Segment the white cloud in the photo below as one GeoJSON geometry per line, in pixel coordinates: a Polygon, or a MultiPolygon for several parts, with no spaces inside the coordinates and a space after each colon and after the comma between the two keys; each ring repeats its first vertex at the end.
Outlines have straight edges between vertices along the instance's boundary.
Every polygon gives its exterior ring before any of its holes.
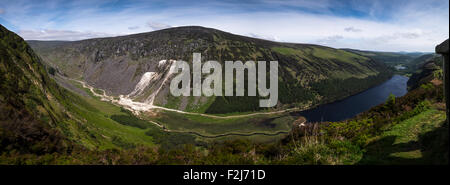
{"type": "Polygon", "coordinates": [[[264,0],[263,2],[273,5],[294,7],[305,8],[313,10],[325,12],[329,10],[327,9],[332,6],[333,6],[329,0],[313,0],[315,1],[307,0],[282,0],[284,1],[276,0],[264,0]]]}
{"type": "Polygon", "coordinates": [[[350,32],[360,32],[363,30],[356,28],[355,28],[351,26],[352,27],[348,27],[344,28],[345,31],[350,32]]]}
{"type": "Polygon", "coordinates": [[[253,38],[257,38],[266,40],[275,41],[279,41],[279,39],[277,37],[273,36],[265,35],[261,35],[252,33],[248,33],[247,35],[246,33],[246,36],[253,37],[253,38]]]}
{"type": "Polygon", "coordinates": [[[400,37],[408,39],[414,39],[420,37],[420,34],[411,32],[408,32],[404,33],[397,33],[393,35],[399,37],[400,37]]]}
{"type": "Polygon", "coordinates": [[[423,21],[421,17],[411,17],[411,20],[402,25],[395,22],[383,22],[352,18],[347,18],[319,15],[305,14],[289,12],[287,13],[268,13],[246,14],[239,14],[239,19],[229,16],[217,16],[196,20],[175,21],[174,25],[187,25],[196,24],[219,29],[238,34],[244,35],[248,33],[252,33],[256,35],[270,35],[277,38],[281,41],[286,42],[321,44],[338,48],[349,48],[384,51],[434,51],[435,45],[448,38],[448,17],[439,17],[441,21],[433,26],[419,24],[423,21]],[[352,26],[363,31],[357,32],[349,32],[344,29],[352,26]],[[390,36],[396,39],[386,39],[382,42],[378,42],[379,38],[390,36]],[[338,37],[331,38],[337,35],[344,37],[337,40],[338,37]]]}
{"type": "Polygon", "coordinates": [[[41,11],[32,17],[26,13],[34,9],[26,3],[18,4],[12,7],[8,5],[1,8],[8,11],[3,13],[1,17],[22,31],[25,39],[55,39],[74,40],[78,38],[83,38],[130,34],[162,29],[174,26],[181,26],[196,25],[214,28],[236,34],[265,39],[286,42],[321,44],[338,48],[349,48],[386,51],[434,51],[434,47],[449,37],[449,26],[448,1],[435,1],[442,6],[430,6],[422,4],[433,4],[426,1],[405,1],[400,7],[398,3],[391,6],[395,8],[384,20],[376,19],[377,15],[383,14],[385,9],[389,9],[379,3],[370,3],[370,7],[365,6],[357,7],[362,11],[366,10],[371,12],[373,17],[359,18],[348,16],[339,17],[328,12],[330,6],[342,6],[340,2],[336,5],[335,1],[322,0],[308,1],[272,1],[268,0],[266,3],[277,8],[288,7],[300,7],[301,9],[316,10],[323,13],[311,13],[289,9],[280,9],[283,11],[236,11],[229,5],[230,12],[217,6],[206,5],[186,7],[174,7],[149,10],[144,7],[136,6],[112,12],[105,12],[100,10],[95,6],[73,8],[64,11],[64,16],[48,11],[41,11]],[[52,34],[46,33],[39,30],[56,31],[52,34]],[[57,29],[66,34],[56,33],[57,29]]]}
{"type": "Polygon", "coordinates": [[[80,40],[92,38],[105,37],[117,36],[117,35],[105,33],[91,32],[82,32],[63,30],[22,30],[17,33],[26,40],[76,40],[80,40]]]}
{"type": "Polygon", "coordinates": [[[2,9],[0,9],[0,14],[4,14],[6,12],[2,9]]]}
{"type": "Polygon", "coordinates": [[[339,40],[343,39],[344,37],[340,35],[332,35],[334,36],[329,36],[325,38],[321,39],[320,38],[317,42],[321,44],[332,44],[338,41],[339,40]]]}
{"type": "Polygon", "coordinates": [[[157,22],[149,21],[147,23],[147,26],[151,28],[151,29],[155,31],[155,30],[159,30],[169,28],[172,26],[166,24],[157,22]]]}
{"type": "Polygon", "coordinates": [[[141,28],[138,26],[131,26],[127,28],[130,30],[135,30],[141,28]]]}

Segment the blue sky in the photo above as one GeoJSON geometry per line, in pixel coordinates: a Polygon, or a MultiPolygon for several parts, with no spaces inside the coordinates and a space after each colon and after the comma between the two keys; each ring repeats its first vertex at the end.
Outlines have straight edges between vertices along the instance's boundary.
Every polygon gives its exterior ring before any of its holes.
{"type": "Polygon", "coordinates": [[[433,52],[435,46],[449,37],[449,0],[443,0],[294,0],[275,1],[271,0],[252,0],[248,1],[226,0],[222,1],[202,0],[193,2],[180,0],[176,1],[155,0],[151,1],[137,0],[79,0],[75,1],[51,0],[34,1],[30,0],[0,0],[0,24],[17,33],[27,40],[77,40],[90,38],[114,36],[153,31],[166,28],[179,26],[196,25],[214,28],[237,34],[283,42],[308,43],[324,45],[339,48],[350,48],[383,51],[418,51],[433,52]]]}

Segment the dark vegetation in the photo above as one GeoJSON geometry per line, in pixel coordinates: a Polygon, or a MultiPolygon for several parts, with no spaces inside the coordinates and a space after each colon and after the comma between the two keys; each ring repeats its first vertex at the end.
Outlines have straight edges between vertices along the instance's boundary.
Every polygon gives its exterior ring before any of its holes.
{"type": "Polygon", "coordinates": [[[380,84],[385,81],[389,79],[392,75],[391,73],[381,73],[377,76],[370,76],[365,79],[349,78],[344,80],[340,79],[331,79],[323,80],[317,83],[313,83],[311,88],[317,92],[324,97],[321,103],[326,102],[332,102],[344,97],[349,94],[354,94],[365,90],[373,86],[380,84]]]}
{"type": "MultiPolygon", "coordinates": [[[[168,132],[163,131],[162,129],[147,121],[138,118],[134,115],[128,110],[121,108],[121,112],[125,113],[127,115],[112,115],[111,118],[121,124],[148,130],[144,133],[153,138],[153,142],[160,145],[161,149],[167,150],[172,149],[179,147],[184,144],[200,145],[204,143],[194,141],[197,138],[191,134],[186,133],[168,132]]],[[[127,146],[121,148],[132,148],[136,147],[127,143],[121,143],[120,138],[113,138],[113,142],[114,142],[120,146],[127,146]]]]}
{"type": "Polygon", "coordinates": [[[407,67],[412,70],[409,71],[414,72],[421,69],[425,63],[426,63],[432,60],[432,61],[437,62],[434,64],[441,66],[442,66],[442,58],[440,55],[436,54],[432,53],[434,54],[425,54],[418,57],[411,61],[407,66],[407,67]]]}
{"type": "MultiPolygon", "coordinates": [[[[234,112],[241,112],[256,111],[266,109],[261,107],[260,108],[259,103],[260,97],[256,96],[220,96],[221,97],[216,97],[214,101],[208,108],[205,112],[205,113],[212,114],[216,114],[234,112]]],[[[244,92],[247,93],[247,91],[244,92]]]]}
{"type": "Polygon", "coordinates": [[[154,138],[154,142],[160,145],[160,149],[165,150],[167,150],[179,148],[186,144],[202,146],[205,143],[201,142],[196,142],[196,138],[194,135],[187,133],[166,132],[164,132],[159,129],[155,128],[153,129],[149,129],[145,134],[153,137],[154,138]]]}
{"type": "Polygon", "coordinates": [[[52,67],[49,67],[48,69],[48,73],[53,76],[55,75],[56,71],[56,69],[52,67]]]}
{"type": "Polygon", "coordinates": [[[112,119],[117,122],[121,124],[130,126],[137,127],[143,129],[147,128],[151,126],[152,126],[151,123],[148,122],[140,119],[133,115],[130,111],[123,108],[121,108],[121,112],[126,113],[126,115],[112,115],[111,118],[112,119]]]}
{"type": "Polygon", "coordinates": [[[25,153],[34,153],[38,154],[58,152],[64,151],[67,144],[65,139],[58,131],[51,128],[50,124],[55,124],[60,121],[62,116],[57,109],[48,98],[47,94],[56,97],[60,97],[61,93],[55,82],[49,79],[44,68],[39,62],[38,58],[23,40],[22,38],[10,32],[0,25],[0,128],[0,151],[7,151],[20,154],[25,153]],[[43,83],[43,87],[38,85],[43,83]]]}
{"type": "Polygon", "coordinates": [[[436,57],[429,58],[429,59],[418,64],[420,67],[413,73],[408,81],[408,87],[409,89],[413,89],[417,88],[421,85],[426,83],[432,80],[433,79],[443,80],[443,73],[442,69],[443,63],[442,57],[438,56],[434,56],[436,57]]]}

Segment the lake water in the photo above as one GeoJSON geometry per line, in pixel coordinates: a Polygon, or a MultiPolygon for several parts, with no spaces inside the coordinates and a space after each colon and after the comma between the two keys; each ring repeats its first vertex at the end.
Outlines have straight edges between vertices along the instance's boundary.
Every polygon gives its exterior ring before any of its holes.
{"type": "Polygon", "coordinates": [[[394,75],[392,78],[377,86],[371,88],[358,94],[348,97],[342,100],[327,104],[322,105],[315,108],[299,112],[292,113],[292,115],[299,116],[304,116],[309,122],[332,121],[339,121],[347,119],[353,117],[362,112],[369,110],[370,108],[385,102],[391,93],[398,97],[405,95],[407,92],[407,85],[408,77],[398,75],[394,75]]]}

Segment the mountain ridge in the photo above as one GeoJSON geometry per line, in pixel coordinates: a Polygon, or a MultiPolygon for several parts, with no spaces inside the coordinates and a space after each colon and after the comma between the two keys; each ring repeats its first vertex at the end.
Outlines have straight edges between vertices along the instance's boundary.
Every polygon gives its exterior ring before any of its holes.
{"type": "Polygon", "coordinates": [[[146,72],[153,72],[158,74],[157,78],[152,81],[143,93],[144,99],[148,99],[149,94],[158,87],[161,91],[154,96],[156,105],[187,111],[206,113],[221,113],[254,111],[261,110],[257,105],[258,97],[174,97],[169,94],[168,84],[163,82],[167,77],[170,81],[173,76],[166,77],[166,72],[158,65],[162,60],[181,59],[191,63],[193,51],[201,53],[203,61],[216,60],[223,65],[225,60],[238,61],[244,61],[275,60],[279,62],[279,78],[280,100],[278,108],[298,106],[306,108],[318,104],[333,101],[364,90],[388,78],[386,67],[381,63],[346,51],[318,45],[304,44],[282,43],[247,37],[233,34],[210,28],[191,26],[173,28],[132,35],[67,42],[28,41],[30,45],[44,60],[47,64],[56,68],[64,75],[71,78],[80,79],[99,89],[106,90],[107,94],[115,96],[130,94],[146,72]]]}

